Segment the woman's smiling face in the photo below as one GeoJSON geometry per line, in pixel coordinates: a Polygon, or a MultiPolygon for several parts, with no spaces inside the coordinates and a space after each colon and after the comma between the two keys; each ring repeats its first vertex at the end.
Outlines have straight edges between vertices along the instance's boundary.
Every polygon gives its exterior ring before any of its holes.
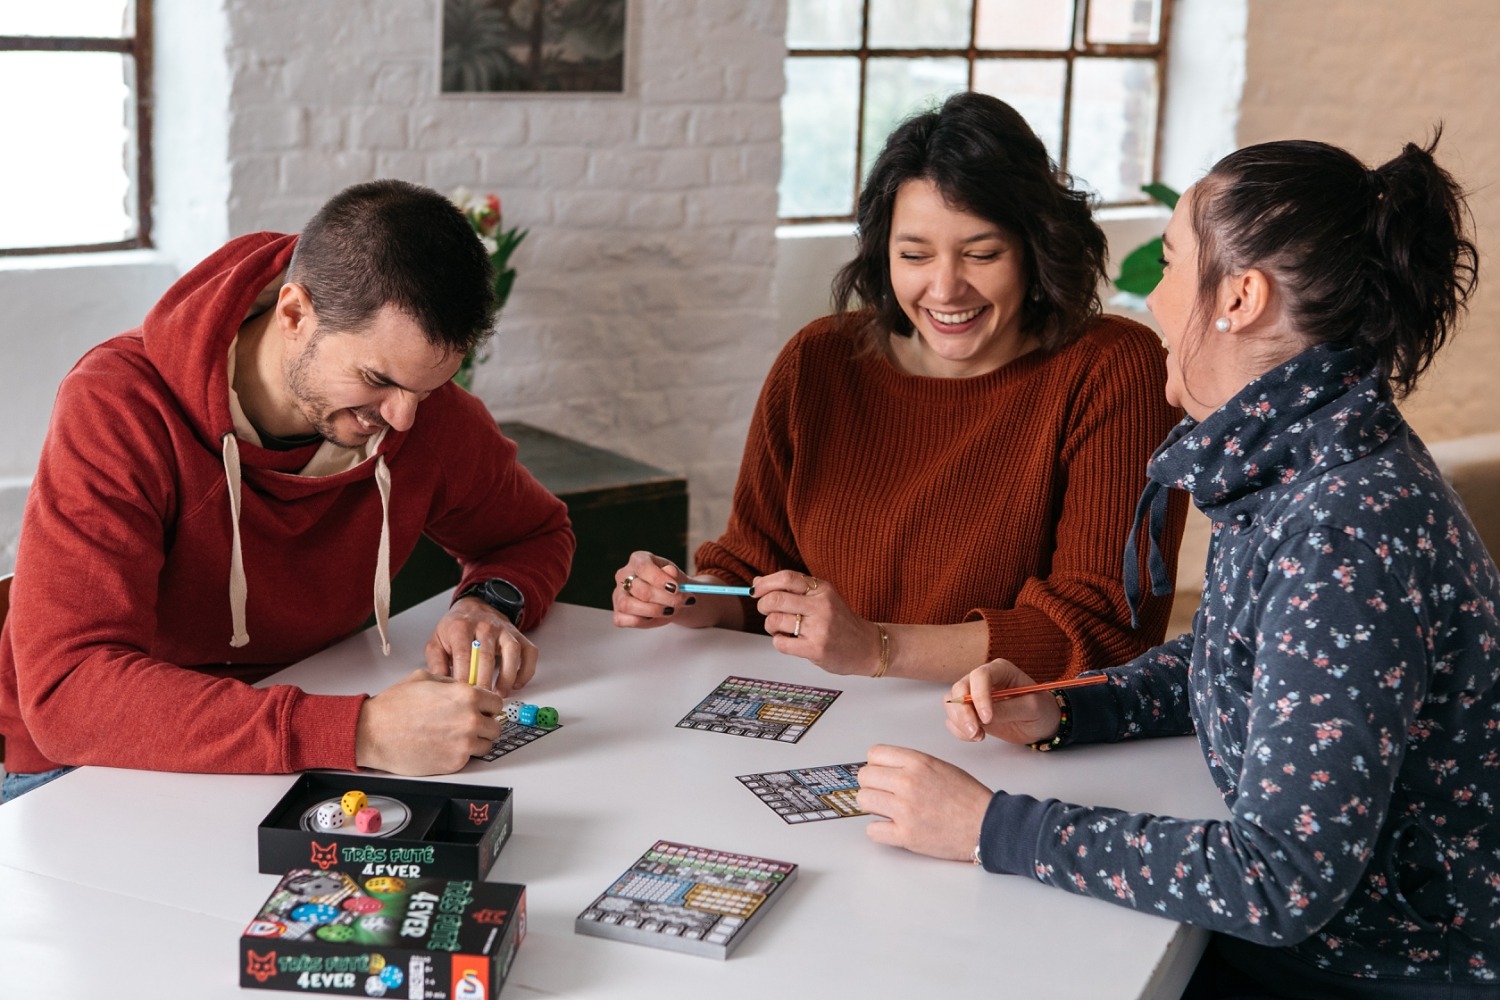
{"type": "Polygon", "coordinates": [[[1027,287],[1025,252],[1019,240],[989,221],[950,206],[932,180],[916,179],[903,183],[896,196],[892,218],[889,257],[892,291],[916,331],[917,340],[903,356],[912,373],[944,377],[972,377],[996,370],[1026,351],[1026,340],[1021,331],[1021,314],[1027,287]]]}

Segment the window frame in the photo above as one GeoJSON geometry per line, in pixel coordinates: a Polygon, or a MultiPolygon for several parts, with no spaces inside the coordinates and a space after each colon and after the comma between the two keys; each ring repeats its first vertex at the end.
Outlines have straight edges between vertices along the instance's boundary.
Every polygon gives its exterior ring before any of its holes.
{"type": "Polygon", "coordinates": [[[133,34],[107,37],[73,36],[28,36],[0,35],[0,51],[67,52],[110,52],[132,57],[134,73],[134,126],[132,138],[135,150],[134,183],[136,198],[136,232],[133,238],[103,243],[11,248],[0,247],[0,257],[29,256],[151,248],[152,204],[154,192],[152,145],[153,101],[153,24],[151,0],[130,0],[133,11],[133,34]]]}
{"type": "MultiPolygon", "coordinates": [[[[973,89],[976,63],[983,58],[1066,60],[1062,99],[1061,147],[1056,158],[1063,171],[1067,169],[1071,130],[1074,70],[1077,59],[1128,58],[1153,61],[1156,65],[1157,101],[1150,181],[1160,184],[1163,134],[1168,83],[1168,44],[1173,0],[1161,0],[1156,43],[1088,43],[1086,34],[1091,0],[1067,0],[1073,4],[1073,25],[1071,43],[1067,49],[989,49],[976,46],[980,0],[971,0],[968,47],[924,48],[872,48],[869,44],[870,12],[871,0],[860,0],[860,45],[854,48],[787,48],[786,59],[823,57],[857,57],[859,65],[852,209],[849,214],[817,216],[778,216],[778,225],[795,226],[854,222],[864,178],[860,167],[864,159],[864,122],[869,58],[964,58],[968,67],[967,87],[973,89]]],[[[1150,204],[1152,200],[1143,193],[1138,199],[1102,202],[1100,207],[1126,207],[1150,204]]]]}

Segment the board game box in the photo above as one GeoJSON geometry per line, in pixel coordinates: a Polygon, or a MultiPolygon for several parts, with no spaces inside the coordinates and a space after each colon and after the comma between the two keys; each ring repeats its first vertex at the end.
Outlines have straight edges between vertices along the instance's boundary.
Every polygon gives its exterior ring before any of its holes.
{"type": "Polygon", "coordinates": [[[659,840],[575,919],[575,933],[614,939],[725,960],[797,876],[797,864],[659,840]]]}
{"type": "Polygon", "coordinates": [[[525,886],[464,880],[378,876],[357,880],[342,872],[302,868],[287,873],[240,937],[240,985],[244,987],[376,997],[389,995],[423,1000],[486,1000],[498,994],[526,932],[525,886]]]}
{"type": "Polygon", "coordinates": [[[302,774],[261,823],[258,830],[259,871],[278,875],[298,867],[345,872],[359,878],[390,876],[408,879],[429,877],[484,880],[512,829],[513,806],[510,788],[391,778],[351,772],[309,772],[302,774]],[[343,806],[347,798],[362,796],[365,816],[359,819],[343,806]]]}

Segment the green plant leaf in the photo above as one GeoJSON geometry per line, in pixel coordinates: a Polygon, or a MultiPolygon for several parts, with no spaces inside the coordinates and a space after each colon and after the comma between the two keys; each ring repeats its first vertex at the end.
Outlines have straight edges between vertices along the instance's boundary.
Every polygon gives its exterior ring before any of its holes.
{"type": "Polygon", "coordinates": [[[1180,196],[1179,192],[1164,184],[1158,183],[1152,183],[1141,186],[1141,190],[1170,209],[1175,208],[1180,196]]]}
{"type": "Polygon", "coordinates": [[[495,280],[495,293],[496,303],[495,310],[497,314],[506,303],[517,273],[513,268],[497,272],[495,280]]]}
{"type": "Polygon", "coordinates": [[[1162,240],[1158,237],[1135,249],[1122,262],[1120,274],[1114,281],[1115,286],[1123,291],[1146,296],[1153,290],[1162,278],[1162,267],[1159,261],[1164,251],[1162,240]]]}

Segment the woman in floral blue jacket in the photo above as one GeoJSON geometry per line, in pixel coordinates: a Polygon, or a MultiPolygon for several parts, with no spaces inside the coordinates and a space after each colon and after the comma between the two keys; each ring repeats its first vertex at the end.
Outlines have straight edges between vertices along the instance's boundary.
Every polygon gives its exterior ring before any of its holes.
{"type": "Polygon", "coordinates": [[[1346,152],[1317,142],[1276,142],[1230,154],[1181,199],[1165,232],[1165,278],[1149,300],[1169,348],[1167,396],[1189,414],[1153,457],[1137,521],[1151,527],[1168,488],[1185,489],[1213,523],[1205,588],[1192,631],[1108,672],[1110,684],[990,703],[990,689],[1030,683],[1012,664],[995,660],[955,685],[951,698],[973,693],[975,705],[948,704],[948,727],[964,740],[993,736],[1042,748],[1193,732],[1230,810],[1229,820],[1179,820],[990,791],[961,770],[914,751],[877,745],[861,773],[860,806],[890,821],[870,824],[873,840],[962,860],[1218,931],[1186,995],[1411,998],[1500,996],[1500,576],[1461,505],[1392,401],[1411,390],[1451,331],[1478,277],[1463,195],[1430,156],[1437,139],[1370,171],[1346,152]]]}

